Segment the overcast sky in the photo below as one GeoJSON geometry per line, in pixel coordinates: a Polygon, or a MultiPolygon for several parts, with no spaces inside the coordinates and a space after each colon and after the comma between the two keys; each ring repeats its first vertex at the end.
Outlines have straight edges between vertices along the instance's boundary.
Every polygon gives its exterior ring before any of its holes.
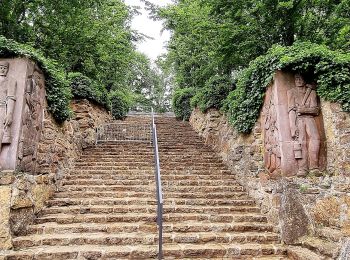
{"type": "MultiPolygon", "coordinates": [[[[140,11],[143,15],[135,16],[132,23],[132,28],[142,33],[154,38],[154,40],[147,39],[143,42],[137,45],[138,50],[144,53],[154,61],[160,54],[167,52],[164,46],[170,37],[170,33],[167,31],[160,32],[162,31],[162,22],[156,21],[151,20],[148,16],[148,12],[144,8],[144,4],[139,1],[141,0],[125,0],[125,4],[132,6],[139,6],[143,8],[140,11]]],[[[155,4],[163,6],[171,3],[171,0],[148,0],[155,4]]]]}

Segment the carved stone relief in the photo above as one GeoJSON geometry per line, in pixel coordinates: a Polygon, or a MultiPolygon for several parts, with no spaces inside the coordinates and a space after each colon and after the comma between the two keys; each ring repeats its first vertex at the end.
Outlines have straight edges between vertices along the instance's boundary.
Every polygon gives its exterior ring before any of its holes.
{"type": "Polygon", "coordinates": [[[317,86],[315,82],[306,82],[302,75],[282,72],[278,71],[275,76],[273,85],[268,90],[266,94],[263,113],[264,117],[264,156],[265,166],[271,177],[276,177],[280,175],[287,176],[296,176],[303,177],[310,173],[316,175],[321,175],[326,166],[325,147],[325,138],[321,111],[316,91],[317,86]]]}
{"type": "Polygon", "coordinates": [[[8,75],[9,67],[9,62],[4,61],[0,61],[0,141],[1,139],[0,146],[0,152],[3,144],[11,144],[12,140],[11,131],[11,127],[13,120],[13,116],[14,108],[16,100],[16,92],[17,84],[15,79],[8,75]]]}
{"type": "Polygon", "coordinates": [[[44,78],[41,72],[34,63],[26,59],[4,59],[0,61],[0,160],[1,170],[19,170],[29,172],[33,172],[36,170],[32,167],[38,144],[40,138],[44,104],[45,100],[44,78]]]}
{"type": "Polygon", "coordinates": [[[26,84],[25,95],[25,104],[22,122],[23,125],[21,141],[22,153],[19,158],[21,162],[20,167],[21,170],[27,172],[35,172],[35,163],[33,163],[36,159],[37,149],[37,145],[39,142],[42,128],[42,124],[44,113],[44,100],[45,94],[44,83],[44,79],[40,71],[35,67],[33,72],[28,76],[26,84]]]}
{"type": "Polygon", "coordinates": [[[265,167],[271,176],[276,177],[280,176],[281,156],[278,138],[277,115],[276,108],[273,97],[272,88],[269,88],[266,94],[266,98],[265,99],[266,105],[263,112],[264,116],[264,129],[263,127],[264,135],[264,145],[265,149],[264,154],[265,167]]]}

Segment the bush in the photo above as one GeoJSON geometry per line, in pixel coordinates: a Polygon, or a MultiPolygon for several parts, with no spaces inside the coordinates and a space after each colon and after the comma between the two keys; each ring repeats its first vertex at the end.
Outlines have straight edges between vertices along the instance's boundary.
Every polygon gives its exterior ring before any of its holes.
{"type": "Polygon", "coordinates": [[[114,90],[116,91],[111,92],[109,96],[109,97],[111,104],[111,110],[112,116],[116,119],[121,120],[119,119],[124,119],[132,106],[134,102],[133,97],[131,93],[119,90],[114,90]]]}
{"type": "Polygon", "coordinates": [[[107,90],[101,85],[94,81],[88,77],[80,73],[69,73],[68,76],[73,96],[78,99],[87,99],[91,101],[104,107],[109,110],[110,108],[110,104],[107,90]]]}
{"type": "Polygon", "coordinates": [[[344,110],[350,112],[350,54],[333,51],[324,46],[305,42],[300,42],[288,47],[284,47],[277,45],[271,48],[266,55],[259,57],[250,63],[248,68],[245,69],[240,75],[237,82],[237,88],[231,92],[225,101],[224,107],[230,123],[240,132],[245,133],[249,133],[258,119],[261,107],[262,107],[266,88],[272,80],[276,70],[281,70],[292,71],[307,74],[312,74],[318,85],[317,92],[320,97],[331,102],[337,102],[341,104],[344,110]]]}
{"type": "Polygon", "coordinates": [[[189,120],[192,111],[190,103],[191,98],[194,96],[195,92],[196,91],[192,88],[186,88],[182,89],[176,89],[173,95],[173,106],[174,112],[177,118],[184,120],[189,120]]]}
{"type": "Polygon", "coordinates": [[[27,45],[18,43],[12,40],[7,39],[0,35],[0,56],[3,58],[25,57],[30,59],[37,63],[42,70],[45,75],[47,100],[48,104],[48,109],[52,114],[55,119],[58,123],[62,123],[70,117],[71,113],[69,106],[70,101],[72,96],[68,81],[66,79],[65,71],[58,65],[56,61],[49,59],[45,58],[42,53],[38,51],[27,45]]]}
{"type": "Polygon", "coordinates": [[[198,90],[195,96],[191,100],[191,108],[198,107],[202,112],[206,112],[207,109],[212,108],[221,109],[225,100],[229,93],[229,92],[233,90],[233,84],[228,76],[219,75],[215,75],[208,80],[205,84],[204,88],[198,90]]]}

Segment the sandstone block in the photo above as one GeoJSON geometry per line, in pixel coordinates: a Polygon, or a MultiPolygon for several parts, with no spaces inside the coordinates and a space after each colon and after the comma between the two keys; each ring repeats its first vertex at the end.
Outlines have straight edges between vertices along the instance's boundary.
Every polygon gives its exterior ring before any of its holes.
{"type": "Polygon", "coordinates": [[[292,244],[296,242],[299,238],[307,234],[308,230],[309,220],[307,216],[304,208],[301,202],[300,196],[298,191],[294,188],[287,185],[284,189],[281,195],[281,206],[279,210],[281,225],[281,231],[282,241],[288,244],[292,244]]]}
{"type": "Polygon", "coordinates": [[[0,185],[8,185],[12,184],[15,180],[15,178],[12,171],[8,172],[10,171],[4,171],[0,172],[0,185]]]}
{"type": "Polygon", "coordinates": [[[10,249],[12,246],[11,238],[10,233],[10,226],[9,222],[10,216],[10,210],[11,192],[11,188],[7,186],[0,186],[0,250],[3,249],[10,249]]]}

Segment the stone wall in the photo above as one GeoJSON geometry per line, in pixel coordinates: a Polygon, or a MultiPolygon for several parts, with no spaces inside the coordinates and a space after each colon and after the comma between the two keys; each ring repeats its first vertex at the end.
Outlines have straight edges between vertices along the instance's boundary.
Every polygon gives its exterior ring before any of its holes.
{"type": "Polygon", "coordinates": [[[256,124],[251,134],[247,135],[237,133],[228,123],[226,117],[216,110],[211,109],[205,114],[196,109],[192,112],[190,123],[207,144],[219,153],[232,172],[237,176],[237,180],[243,185],[254,199],[260,204],[262,211],[276,227],[281,234],[282,241],[287,244],[302,244],[304,239],[317,238],[335,243],[336,247],[331,253],[335,255],[339,254],[339,250],[343,244],[343,252],[348,246],[349,242],[344,239],[350,235],[350,114],[342,112],[339,105],[322,101],[322,110],[326,135],[327,159],[327,170],[321,177],[309,176],[303,178],[297,177],[286,177],[274,178],[265,170],[263,152],[264,154],[264,140],[262,128],[262,115],[256,124]]]}
{"type": "Polygon", "coordinates": [[[22,234],[26,232],[27,225],[31,223],[35,215],[43,208],[45,203],[52,195],[58,187],[61,178],[66,173],[74,166],[74,162],[79,156],[84,148],[94,145],[95,141],[95,128],[100,125],[112,119],[105,109],[99,107],[85,100],[72,101],[71,107],[74,113],[73,118],[62,125],[57,124],[49,113],[45,111],[42,130],[38,146],[38,150],[34,159],[33,159],[35,171],[29,174],[19,170],[13,171],[2,171],[0,174],[0,249],[8,249],[12,247],[11,239],[13,235],[22,234]]]}

